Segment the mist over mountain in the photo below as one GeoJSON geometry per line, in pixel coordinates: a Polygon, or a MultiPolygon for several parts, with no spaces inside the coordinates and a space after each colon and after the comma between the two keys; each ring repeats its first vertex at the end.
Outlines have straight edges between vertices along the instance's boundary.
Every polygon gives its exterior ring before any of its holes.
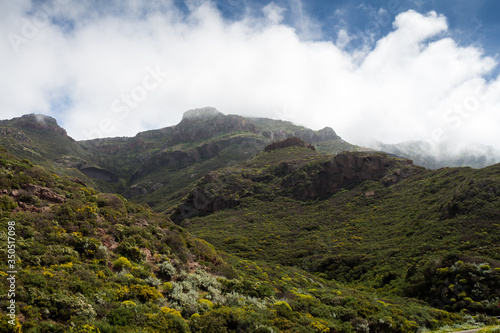
{"type": "Polygon", "coordinates": [[[500,163],[500,150],[493,147],[479,144],[459,145],[448,142],[439,144],[422,141],[409,141],[396,144],[385,144],[381,142],[375,142],[368,145],[371,148],[411,159],[416,163],[430,169],[436,169],[444,167],[460,167],[469,166],[475,168],[481,168],[498,163],[500,163]]]}

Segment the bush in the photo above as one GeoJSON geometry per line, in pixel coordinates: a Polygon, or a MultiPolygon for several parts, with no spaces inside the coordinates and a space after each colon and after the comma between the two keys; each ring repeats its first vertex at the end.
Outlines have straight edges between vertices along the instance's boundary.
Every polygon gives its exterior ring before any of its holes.
{"type": "Polygon", "coordinates": [[[121,306],[111,310],[106,316],[109,323],[114,326],[133,326],[136,321],[136,311],[133,306],[121,306]]]}
{"type": "Polygon", "coordinates": [[[75,327],[71,327],[71,328],[69,331],[69,332],[74,333],[100,333],[100,330],[96,327],[92,325],[84,324],[83,325],[75,327]]]}
{"type": "Polygon", "coordinates": [[[168,280],[170,280],[174,277],[177,272],[174,266],[167,261],[163,261],[159,266],[161,276],[168,280]]]}
{"type": "Polygon", "coordinates": [[[121,270],[124,268],[129,269],[133,266],[132,265],[128,259],[124,257],[120,257],[120,258],[113,262],[114,266],[117,270],[121,270]]]}
{"type": "Polygon", "coordinates": [[[197,302],[198,311],[201,313],[205,313],[209,311],[213,308],[214,305],[213,304],[210,300],[204,299],[199,299],[197,302]]]}
{"type": "Polygon", "coordinates": [[[149,319],[148,321],[149,327],[153,329],[157,332],[174,333],[180,333],[189,332],[189,329],[186,323],[177,310],[165,307],[161,307],[161,312],[154,315],[148,315],[149,319]]]}

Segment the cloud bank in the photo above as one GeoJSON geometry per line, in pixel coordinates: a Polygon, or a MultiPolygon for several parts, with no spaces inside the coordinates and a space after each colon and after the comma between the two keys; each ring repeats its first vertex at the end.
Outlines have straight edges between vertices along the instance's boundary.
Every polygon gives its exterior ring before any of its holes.
{"type": "Polygon", "coordinates": [[[236,20],[226,20],[213,3],[206,1],[188,1],[186,8],[177,8],[173,1],[150,2],[133,0],[105,5],[95,2],[79,2],[68,0],[51,0],[43,3],[22,0],[0,3],[0,34],[4,37],[0,43],[0,116],[5,119],[28,113],[41,113],[56,117],[74,139],[116,136],[131,136],[139,131],[173,125],[179,122],[185,110],[212,105],[223,113],[283,119],[316,129],[331,125],[345,140],[362,145],[372,138],[389,143],[411,140],[426,140],[433,143],[452,142],[454,146],[473,142],[500,147],[500,81],[498,77],[488,82],[485,78],[497,65],[497,60],[485,56],[478,46],[461,47],[449,36],[446,18],[434,12],[422,13],[408,11],[395,16],[392,31],[371,46],[348,51],[344,47],[352,37],[345,29],[340,31],[336,42],[322,41],[319,26],[298,9],[301,1],[293,1],[299,27],[284,23],[285,8],[271,3],[236,20]]]}

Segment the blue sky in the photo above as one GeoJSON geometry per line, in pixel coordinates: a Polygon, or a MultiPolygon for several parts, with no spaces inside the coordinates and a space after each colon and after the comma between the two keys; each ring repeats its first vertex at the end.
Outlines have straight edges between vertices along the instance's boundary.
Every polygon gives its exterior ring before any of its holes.
{"type": "Polygon", "coordinates": [[[138,131],[174,125],[179,122],[185,110],[212,105],[224,113],[284,119],[315,129],[330,126],[349,142],[363,144],[376,140],[392,143],[410,140],[426,140],[441,150],[476,143],[493,146],[500,150],[500,84],[498,63],[500,51],[500,2],[493,0],[391,0],[359,1],[335,0],[325,1],[277,0],[273,1],[221,0],[110,0],[105,2],[94,0],[21,0],[0,2],[0,55],[0,118],[10,118],[28,113],[41,113],[54,116],[76,140],[112,136],[134,136],[138,131]]]}

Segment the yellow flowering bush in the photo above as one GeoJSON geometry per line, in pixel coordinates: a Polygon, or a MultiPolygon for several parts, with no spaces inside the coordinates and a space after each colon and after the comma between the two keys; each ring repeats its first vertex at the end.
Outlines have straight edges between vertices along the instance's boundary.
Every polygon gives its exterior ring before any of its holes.
{"type": "Polygon", "coordinates": [[[171,314],[175,316],[182,317],[179,311],[171,308],[165,307],[163,307],[160,309],[163,314],[171,314]]]}

